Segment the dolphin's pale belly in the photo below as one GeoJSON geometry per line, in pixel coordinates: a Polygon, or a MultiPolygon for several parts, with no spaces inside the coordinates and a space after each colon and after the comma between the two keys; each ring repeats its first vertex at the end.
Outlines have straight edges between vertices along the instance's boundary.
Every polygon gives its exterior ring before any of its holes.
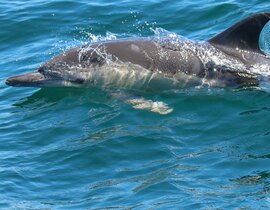
{"type": "MultiPolygon", "coordinates": [[[[211,79],[201,78],[194,74],[193,75],[189,75],[182,72],[178,72],[174,74],[164,74],[163,72],[155,71],[151,71],[142,67],[138,65],[126,62],[128,63],[112,63],[104,65],[100,67],[95,67],[95,69],[79,68],[74,71],[75,75],[85,80],[83,86],[93,86],[105,88],[116,88],[136,90],[146,90],[159,91],[164,90],[181,88],[193,86],[202,87],[204,86],[211,87],[217,86],[220,87],[226,86],[225,82],[221,80],[215,78],[211,79]]],[[[71,75],[66,75],[66,80],[62,81],[64,86],[79,86],[75,83],[68,82],[71,75]]]]}
{"type": "MultiPolygon", "coordinates": [[[[85,79],[84,86],[93,86],[109,88],[133,89],[148,90],[164,90],[172,88],[176,88],[185,87],[186,85],[195,84],[200,85],[200,79],[195,76],[187,75],[183,73],[172,75],[165,75],[161,72],[154,72],[144,68],[138,65],[130,63],[126,63],[118,64],[114,63],[109,65],[104,65],[94,70],[87,71],[87,69],[77,69],[77,75],[82,74],[79,76],[85,79]]],[[[71,82],[69,85],[73,85],[71,82]]],[[[67,83],[64,85],[68,85],[67,83]]]]}

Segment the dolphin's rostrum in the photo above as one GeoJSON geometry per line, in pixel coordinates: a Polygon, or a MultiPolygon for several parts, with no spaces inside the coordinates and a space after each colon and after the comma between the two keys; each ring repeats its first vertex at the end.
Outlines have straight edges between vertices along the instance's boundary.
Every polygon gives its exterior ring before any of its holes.
{"type": "Polygon", "coordinates": [[[114,86],[154,88],[160,86],[161,81],[166,81],[165,83],[173,86],[196,85],[200,85],[204,84],[216,86],[251,86],[258,85],[261,76],[259,72],[253,70],[257,67],[260,66],[270,72],[270,59],[259,47],[259,37],[262,30],[265,25],[270,19],[270,13],[258,13],[243,20],[211,39],[206,41],[194,41],[182,38],[178,36],[166,37],[156,37],[123,39],[95,43],[71,49],[66,52],[55,57],[40,67],[37,71],[22,75],[11,77],[6,80],[6,85],[17,86],[42,87],[95,85],[114,86]]]}

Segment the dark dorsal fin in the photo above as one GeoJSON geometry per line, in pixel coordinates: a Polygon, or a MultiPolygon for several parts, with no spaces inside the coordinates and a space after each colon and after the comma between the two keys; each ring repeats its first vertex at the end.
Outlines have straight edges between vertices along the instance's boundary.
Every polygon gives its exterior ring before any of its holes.
{"type": "Polygon", "coordinates": [[[208,41],[209,43],[222,50],[230,54],[233,54],[232,51],[237,48],[241,50],[245,50],[250,51],[256,53],[264,54],[260,49],[259,44],[259,40],[260,34],[265,25],[270,19],[270,13],[259,13],[251,16],[237,23],[229,28],[223,32],[217,35],[208,41]]]}

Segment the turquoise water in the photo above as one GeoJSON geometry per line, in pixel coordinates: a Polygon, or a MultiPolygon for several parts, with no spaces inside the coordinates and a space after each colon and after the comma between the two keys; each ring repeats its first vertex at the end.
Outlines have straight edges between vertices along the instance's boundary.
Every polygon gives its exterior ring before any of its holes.
{"type": "Polygon", "coordinates": [[[269,11],[270,7],[269,1],[265,0],[240,1],[230,0],[219,2],[212,0],[185,1],[160,1],[156,0],[144,1],[115,1],[99,0],[92,2],[84,0],[26,1],[9,1],[5,0],[0,3],[0,188],[0,208],[5,209],[270,209],[270,203],[270,98],[269,91],[252,89],[200,89],[192,88],[166,91],[158,93],[144,93],[146,99],[167,103],[174,111],[167,115],[161,115],[144,110],[133,109],[131,105],[118,100],[99,88],[78,89],[74,88],[58,88],[44,89],[7,87],[4,82],[7,77],[32,71],[45,61],[66,49],[102,37],[153,36],[153,29],[160,27],[192,39],[207,39],[254,12],[269,11]]]}

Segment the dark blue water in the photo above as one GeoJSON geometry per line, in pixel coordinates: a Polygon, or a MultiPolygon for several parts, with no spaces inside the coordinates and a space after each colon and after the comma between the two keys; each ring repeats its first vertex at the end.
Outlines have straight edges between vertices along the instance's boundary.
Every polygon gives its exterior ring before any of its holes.
{"type": "Polygon", "coordinates": [[[257,89],[202,89],[192,88],[144,94],[146,99],[164,102],[174,109],[170,114],[162,115],[145,110],[134,109],[131,105],[110,96],[110,94],[98,88],[58,88],[44,89],[7,87],[4,82],[7,77],[35,70],[42,63],[66,49],[101,38],[117,38],[135,36],[152,36],[155,28],[159,27],[193,39],[208,39],[245,17],[256,12],[269,11],[270,7],[269,1],[242,1],[230,0],[217,2],[212,0],[184,1],[110,1],[100,0],[93,2],[84,0],[26,1],[11,1],[3,0],[0,4],[0,179],[0,208],[5,209],[270,209],[270,98],[269,91],[257,89]]]}

